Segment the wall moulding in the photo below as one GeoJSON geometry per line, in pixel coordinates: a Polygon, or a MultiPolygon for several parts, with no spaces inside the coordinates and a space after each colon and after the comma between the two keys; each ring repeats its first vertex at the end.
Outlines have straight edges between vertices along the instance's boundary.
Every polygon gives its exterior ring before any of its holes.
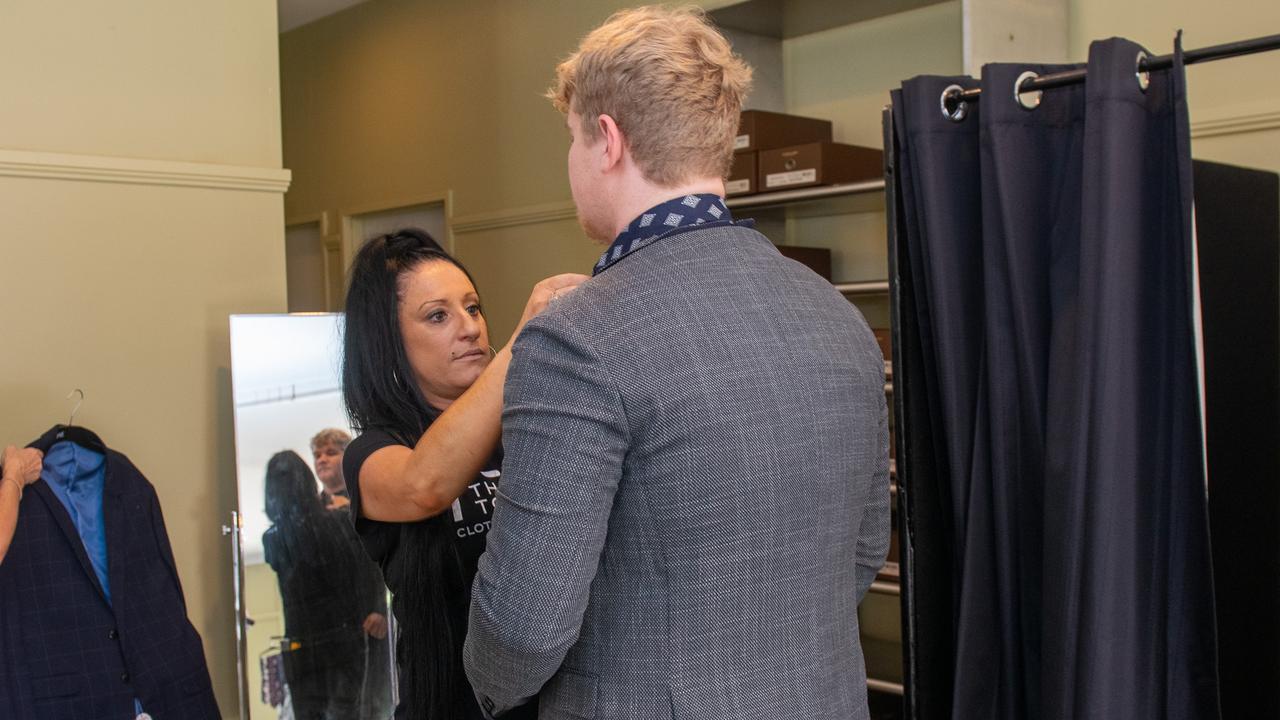
{"type": "Polygon", "coordinates": [[[456,235],[527,225],[539,224],[576,218],[576,207],[572,201],[566,201],[518,208],[488,213],[481,213],[455,217],[451,225],[452,231],[456,235]]]}
{"type": "Polygon", "coordinates": [[[1262,131],[1274,129],[1280,129],[1280,109],[1267,112],[1235,115],[1194,121],[1190,125],[1191,137],[1196,138],[1220,136],[1262,131]]]}
{"type": "Polygon", "coordinates": [[[285,194],[291,182],[291,173],[288,169],[238,166],[145,159],[63,154],[0,149],[0,177],[6,177],[198,188],[276,193],[285,194]]]}
{"type": "MultiPolygon", "coordinates": [[[[491,212],[455,216],[450,227],[455,236],[506,228],[547,223],[576,218],[576,209],[572,200],[491,212]]],[[[1191,138],[1204,138],[1280,129],[1280,107],[1274,110],[1227,115],[1193,121],[1190,125],[1191,138]]]]}
{"type": "MultiPolygon", "coordinates": [[[[519,207],[496,211],[452,216],[451,193],[443,192],[398,201],[373,204],[363,207],[342,209],[336,213],[344,217],[396,207],[439,201],[446,202],[447,221],[450,233],[455,236],[507,228],[542,224],[576,218],[576,209],[572,201],[566,201],[519,207]]],[[[1280,108],[1266,112],[1232,115],[1191,122],[1191,134],[1193,138],[1208,137],[1280,129],[1280,108]]],[[[20,174],[9,171],[8,157],[11,151],[0,150],[0,175],[20,174]]],[[[249,168],[229,168],[233,170],[252,170],[282,174],[281,192],[288,188],[289,170],[268,171],[249,168]]],[[[299,222],[301,218],[291,218],[289,224],[299,222]]]]}

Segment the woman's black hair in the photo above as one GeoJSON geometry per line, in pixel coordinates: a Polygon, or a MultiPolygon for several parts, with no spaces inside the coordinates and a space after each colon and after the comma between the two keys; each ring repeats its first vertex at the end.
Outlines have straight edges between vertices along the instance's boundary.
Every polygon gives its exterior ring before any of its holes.
{"type": "Polygon", "coordinates": [[[264,486],[264,511],[273,526],[266,533],[274,534],[292,562],[314,564],[322,561],[325,550],[326,511],[318,487],[317,479],[304,459],[292,450],[277,452],[267,463],[264,486]]]}
{"type": "MultiPolygon", "coordinates": [[[[377,427],[412,448],[440,412],[426,402],[409,363],[399,324],[400,279],[426,262],[447,262],[462,270],[474,282],[464,266],[446,252],[422,229],[405,229],[372,239],[357,253],[352,265],[346,300],[342,374],[344,399],[352,426],[361,432],[377,427]]],[[[475,700],[465,676],[461,656],[470,599],[470,582],[457,551],[448,512],[430,519],[401,525],[399,551],[404,557],[403,587],[396,588],[393,609],[402,629],[399,646],[402,707],[409,718],[476,718],[475,700]]]]}
{"type": "Polygon", "coordinates": [[[411,447],[440,412],[429,405],[418,386],[406,353],[399,325],[400,278],[406,273],[418,268],[422,263],[436,261],[448,262],[464,272],[474,287],[474,280],[464,266],[442,249],[425,231],[411,227],[372,239],[358,252],[352,264],[345,305],[342,376],[344,399],[352,426],[359,432],[372,428],[383,429],[411,447]]]}
{"type": "Polygon", "coordinates": [[[294,451],[282,451],[274,455],[268,462],[264,486],[264,511],[271,523],[279,525],[292,520],[301,520],[323,513],[325,509],[320,497],[316,479],[307,463],[294,451]]]}

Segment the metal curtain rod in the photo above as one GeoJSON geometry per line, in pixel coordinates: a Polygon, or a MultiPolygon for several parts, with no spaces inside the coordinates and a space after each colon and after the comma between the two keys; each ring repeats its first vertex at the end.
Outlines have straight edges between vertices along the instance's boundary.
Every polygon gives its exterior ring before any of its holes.
{"type": "MultiPolygon", "coordinates": [[[[1183,61],[1186,65],[1280,49],[1280,34],[1223,44],[1183,52],[1183,61]]],[[[1085,68],[1042,76],[1024,74],[1016,85],[1015,96],[1042,90],[1066,86],[1084,81],[1087,75],[1085,68]]],[[[955,115],[959,103],[978,100],[982,92],[980,88],[965,90],[953,85],[945,94],[943,100],[945,112],[955,115]]],[[[1141,54],[1136,62],[1136,74],[1141,74],[1173,67],[1174,54],[1151,57],[1141,54]]]]}

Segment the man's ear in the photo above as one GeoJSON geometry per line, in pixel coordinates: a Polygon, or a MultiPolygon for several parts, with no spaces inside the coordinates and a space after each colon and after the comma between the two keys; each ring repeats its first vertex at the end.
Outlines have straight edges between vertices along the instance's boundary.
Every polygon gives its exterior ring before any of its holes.
{"type": "Polygon", "coordinates": [[[606,114],[600,114],[597,119],[597,129],[603,141],[603,151],[600,156],[601,170],[606,172],[618,166],[621,162],[625,149],[625,138],[614,119],[606,114]]]}

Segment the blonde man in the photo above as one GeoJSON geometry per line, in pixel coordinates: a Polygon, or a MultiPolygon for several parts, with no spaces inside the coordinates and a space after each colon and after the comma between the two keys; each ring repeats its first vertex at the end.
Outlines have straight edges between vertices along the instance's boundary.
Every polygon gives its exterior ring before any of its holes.
{"type": "Polygon", "coordinates": [[[888,552],[888,449],[882,356],[864,319],[828,282],[779,254],[767,239],[733,218],[721,198],[742,102],[751,73],[698,10],[649,7],[619,13],[584,38],[578,51],[559,66],[551,98],[568,119],[570,185],[586,234],[609,245],[590,280],[527,325],[517,340],[504,394],[503,477],[487,545],[475,581],[464,661],[480,706],[493,718],[536,698],[541,720],[696,718],[700,720],[866,718],[866,682],[855,610],[888,552]]]}
{"type": "Polygon", "coordinates": [[[350,502],[343,470],[343,458],[347,447],[352,441],[351,435],[346,431],[335,428],[327,428],[314,435],[310,442],[316,476],[322,485],[321,499],[326,508],[332,510],[350,506],[350,502]]]}

